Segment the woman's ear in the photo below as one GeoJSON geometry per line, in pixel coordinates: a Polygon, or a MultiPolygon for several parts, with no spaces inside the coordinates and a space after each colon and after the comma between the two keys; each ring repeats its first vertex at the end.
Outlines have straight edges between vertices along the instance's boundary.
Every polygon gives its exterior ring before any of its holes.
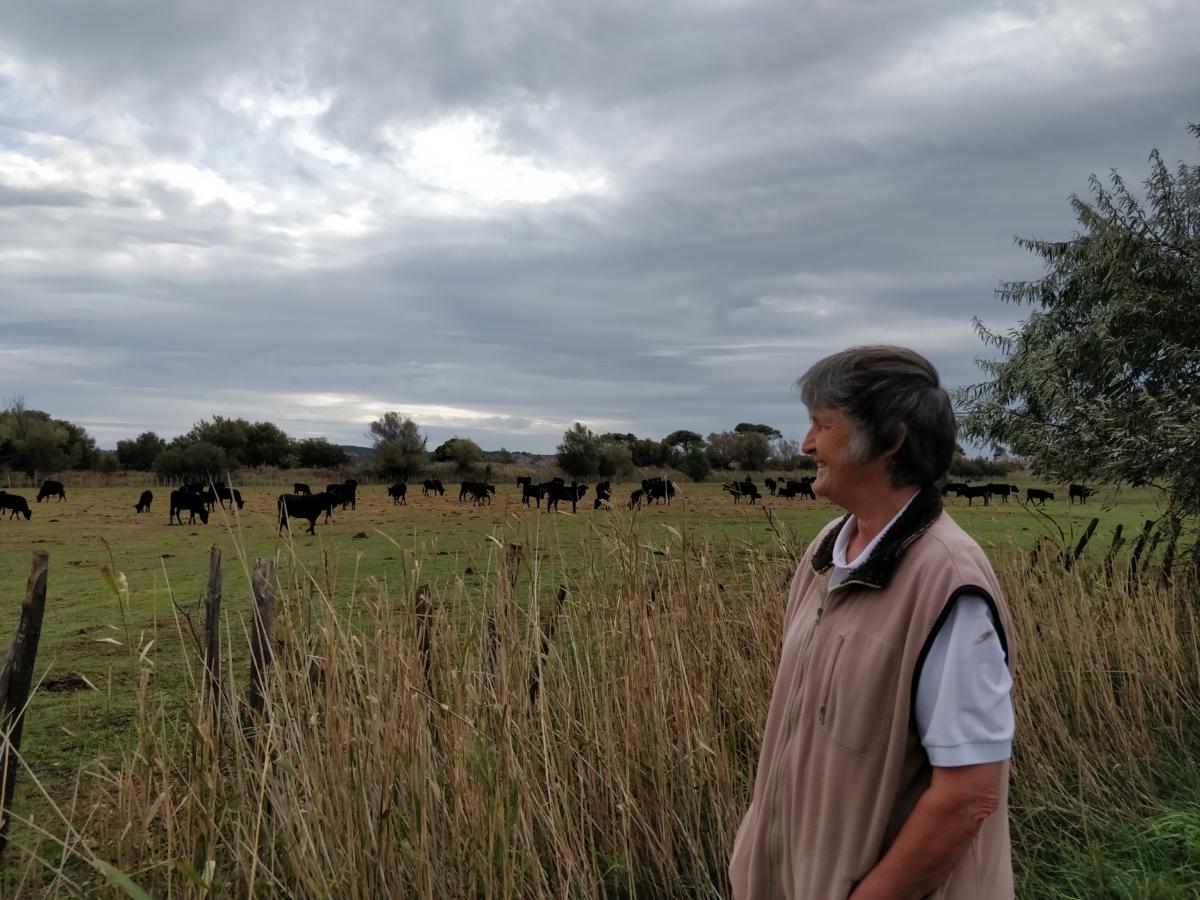
{"type": "Polygon", "coordinates": [[[896,455],[903,445],[907,438],[907,427],[904,423],[900,423],[898,429],[898,435],[896,440],[892,446],[881,455],[890,460],[896,455]]]}

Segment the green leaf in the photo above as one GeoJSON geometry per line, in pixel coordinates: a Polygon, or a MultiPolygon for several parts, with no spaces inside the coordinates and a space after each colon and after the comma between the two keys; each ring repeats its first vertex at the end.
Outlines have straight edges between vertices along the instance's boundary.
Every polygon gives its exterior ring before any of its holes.
{"type": "Polygon", "coordinates": [[[122,889],[127,896],[141,900],[152,900],[151,895],[136,884],[129,876],[106,861],[98,859],[92,859],[92,865],[114,884],[122,889]]]}

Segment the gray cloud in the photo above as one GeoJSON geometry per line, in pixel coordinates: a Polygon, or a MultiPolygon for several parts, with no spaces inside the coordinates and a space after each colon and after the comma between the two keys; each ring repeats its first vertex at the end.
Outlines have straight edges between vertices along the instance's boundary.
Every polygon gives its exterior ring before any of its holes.
{"type": "Polygon", "coordinates": [[[930,354],[952,386],[976,379],[973,315],[1003,326],[1021,314],[991,297],[999,280],[1036,274],[1035,262],[1011,244],[1013,234],[1060,236],[1070,233],[1069,193],[1086,193],[1088,173],[1116,167],[1135,181],[1152,146],[1172,159],[1196,155],[1184,125],[1194,115],[1197,9],[1169,0],[1137,8],[1094,2],[838,4],[703,2],[560,4],[313,3],[19,4],[8,14],[0,54],[0,247],[6,327],[0,331],[0,383],[32,404],[88,425],[104,444],[147,428],[172,436],[212,412],[272,419],[291,432],[361,442],[367,421],[389,407],[413,412],[435,439],[469,433],[486,445],[549,451],[572,419],[657,437],[679,426],[709,432],[751,418],[799,435],[806,418],[789,390],[793,378],[824,353],[855,343],[898,340],[930,354]]]}

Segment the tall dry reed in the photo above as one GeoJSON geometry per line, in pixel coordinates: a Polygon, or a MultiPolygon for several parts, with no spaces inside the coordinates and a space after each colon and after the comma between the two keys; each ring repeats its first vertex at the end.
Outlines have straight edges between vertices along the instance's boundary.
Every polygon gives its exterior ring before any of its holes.
{"type": "MultiPolygon", "coordinates": [[[[422,560],[409,555],[399,585],[376,583],[339,592],[339,578],[320,565],[305,575],[297,564],[281,589],[266,716],[251,716],[237,691],[226,691],[212,717],[195,648],[179,631],[195,690],[189,698],[161,696],[147,671],[141,678],[137,745],[118,768],[89,775],[63,832],[68,864],[30,866],[29,884],[46,894],[133,891],[120,874],[160,896],[449,897],[717,897],[726,894],[725,866],[734,832],[746,807],[777,659],[786,586],[794,564],[793,548],[695,542],[670,528],[651,541],[625,515],[615,515],[578,547],[509,548],[511,535],[497,534],[478,588],[456,578],[423,590],[422,560]],[[542,564],[548,557],[569,573],[562,596],[542,564]]],[[[1200,704],[1195,591],[1186,585],[1114,587],[1082,567],[1068,573],[1014,559],[1000,566],[1019,636],[1017,753],[1013,776],[1019,850],[1021,815],[1045,809],[1066,816],[1128,808],[1153,796],[1153,759],[1187,752],[1200,704]]],[[[224,684],[246,686],[248,620],[226,612],[224,684]]]]}

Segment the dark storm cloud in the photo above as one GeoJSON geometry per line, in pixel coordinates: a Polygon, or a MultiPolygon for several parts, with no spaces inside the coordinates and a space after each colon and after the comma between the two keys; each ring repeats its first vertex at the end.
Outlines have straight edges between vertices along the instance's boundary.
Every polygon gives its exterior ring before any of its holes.
{"type": "Polygon", "coordinates": [[[1139,180],[1149,148],[1195,158],[1184,125],[1195,113],[1195,9],[1181,2],[1136,9],[1097,3],[621,3],[355,3],[20,4],[9,11],[0,45],[0,241],[6,326],[0,333],[0,382],[31,404],[88,424],[105,445],[148,427],[170,435],[213,413],[272,419],[291,432],[361,443],[367,420],[390,408],[414,413],[435,439],[468,433],[487,446],[549,450],[572,419],[657,437],[679,426],[710,432],[749,418],[798,434],[805,420],[789,386],[817,357],[852,343],[900,341],[930,354],[951,385],[976,379],[973,315],[1004,327],[1020,314],[991,298],[999,280],[1037,274],[1011,236],[1065,236],[1073,226],[1066,197],[1112,166],[1139,180]]]}

